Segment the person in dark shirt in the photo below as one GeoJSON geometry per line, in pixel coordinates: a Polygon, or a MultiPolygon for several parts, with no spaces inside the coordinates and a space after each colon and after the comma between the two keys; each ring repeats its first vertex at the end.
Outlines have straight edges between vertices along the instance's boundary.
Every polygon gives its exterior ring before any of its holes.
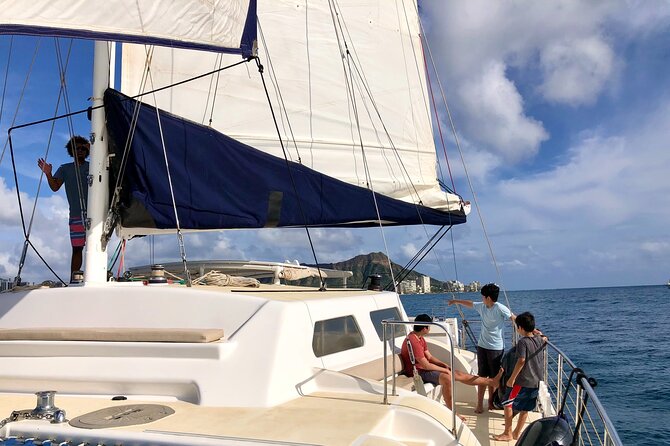
{"type": "Polygon", "coordinates": [[[547,339],[535,327],[535,318],[531,313],[525,312],[516,316],[515,322],[520,338],[516,346],[517,362],[506,384],[507,387],[505,397],[503,401],[505,421],[505,428],[503,433],[492,437],[497,441],[509,441],[518,439],[523,428],[529,411],[534,410],[537,402],[539,384],[543,375],[543,363],[542,356],[535,353],[542,348],[547,339]],[[519,413],[519,417],[516,427],[512,433],[512,422],[515,411],[519,413]]]}
{"type": "Polygon", "coordinates": [[[71,138],[65,146],[69,155],[73,157],[73,162],[64,164],[59,167],[54,175],[52,175],[52,165],[48,163],[41,157],[38,161],[38,166],[45,175],[50,188],[56,193],[64,183],[69,206],[69,222],[72,251],[71,264],[71,273],[81,269],[83,261],[83,251],[86,233],[85,226],[85,218],[88,189],[87,178],[90,164],[86,160],[90,152],[90,143],[85,137],[77,135],[71,138]]]}

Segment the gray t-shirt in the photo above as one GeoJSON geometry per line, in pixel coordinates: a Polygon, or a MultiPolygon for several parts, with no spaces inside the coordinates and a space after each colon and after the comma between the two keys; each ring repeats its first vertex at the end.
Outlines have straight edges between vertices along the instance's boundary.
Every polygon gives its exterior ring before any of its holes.
{"type": "MultiPolygon", "coordinates": [[[[540,353],[525,362],[524,366],[517,377],[515,384],[523,387],[534,388],[538,388],[543,375],[543,367],[542,354],[540,353]]],[[[517,358],[527,358],[543,346],[543,339],[539,336],[529,337],[523,336],[518,342],[516,348],[517,358]]]]}
{"type": "MultiPolygon", "coordinates": [[[[55,173],[54,178],[63,180],[69,205],[70,218],[81,218],[82,210],[78,187],[77,186],[77,177],[74,162],[61,165],[55,173]]],[[[85,207],[87,202],[88,190],[87,178],[89,170],[89,163],[86,161],[79,166],[80,188],[82,195],[82,199],[85,207]]]]}

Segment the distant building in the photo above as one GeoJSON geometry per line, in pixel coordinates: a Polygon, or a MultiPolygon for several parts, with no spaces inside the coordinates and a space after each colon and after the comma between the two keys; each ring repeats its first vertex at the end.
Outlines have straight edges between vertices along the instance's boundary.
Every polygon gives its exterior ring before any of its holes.
{"type": "Polygon", "coordinates": [[[12,288],[13,281],[10,279],[6,279],[0,278],[0,292],[8,290],[12,288]]]}
{"type": "Polygon", "coordinates": [[[465,291],[468,292],[479,292],[481,289],[481,283],[477,281],[474,281],[467,285],[465,285],[465,291]]]}
{"type": "Polygon", "coordinates": [[[460,281],[454,280],[450,280],[445,283],[446,291],[451,292],[462,292],[465,290],[465,286],[460,281]]]}
{"type": "Polygon", "coordinates": [[[403,280],[400,284],[399,286],[399,290],[401,294],[415,294],[417,291],[417,285],[415,280],[403,280]]]}
{"type": "Polygon", "coordinates": [[[430,293],[431,291],[430,277],[424,275],[420,277],[420,279],[422,292],[426,293],[430,293]]]}

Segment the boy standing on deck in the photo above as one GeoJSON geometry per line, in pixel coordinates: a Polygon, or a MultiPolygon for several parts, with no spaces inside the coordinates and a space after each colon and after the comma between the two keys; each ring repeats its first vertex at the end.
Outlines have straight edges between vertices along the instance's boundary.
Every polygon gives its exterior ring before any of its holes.
{"type": "MultiPolygon", "coordinates": [[[[474,309],[479,313],[481,320],[481,330],[477,346],[478,376],[493,378],[499,371],[504,350],[503,331],[504,324],[509,317],[513,322],[515,317],[506,306],[498,303],[499,287],[492,283],[483,286],[481,290],[482,302],[477,302],[453,299],[448,301],[448,305],[458,304],[474,309]]],[[[477,394],[478,398],[475,413],[483,413],[483,402],[486,386],[479,385],[477,394]]],[[[492,399],[494,387],[488,386],[489,395],[488,410],[493,410],[492,399]]]]}
{"type": "Polygon", "coordinates": [[[38,166],[45,175],[50,188],[56,193],[64,183],[69,206],[69,225],[72,250],[71,265],[71,281],[73,272],[81,269],[83,261],[83,252],[86,234],[84,218],[88,192],[88,180],[89,164],[86,160],[90,152],[90,142],[84,137],[78,135],[71,138],[65,146],[69,155],[74,158],[73,162],[64,164],[59,167],[54,175],[52,175],[52,165],[48,163],[41,157],[38,161],[38,166]]]}
{"type": "Polygon", "coordinates": [[[503,433],[492,438],[497,441],[507,441],[518,439],[527,417],[529,411],[534,410],[537,400],[539,384],[543,370],[543,362],[540,355],[536,354],[543,346],[546,339],[535,327],[535,318],[530,312],[524,312],[516,317],[515,321],[520,338],[516,346],[517,362],[506,384],[506,391],[504,401],[505,428],[503,433]],[[519,412],[519,417],[516,427],[512,433],[512,420],[515,412],[519,412]]]}

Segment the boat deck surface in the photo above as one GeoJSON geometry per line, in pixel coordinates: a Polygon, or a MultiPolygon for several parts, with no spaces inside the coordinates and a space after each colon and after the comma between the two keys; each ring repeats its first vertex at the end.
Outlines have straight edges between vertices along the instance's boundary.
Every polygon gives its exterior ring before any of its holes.
{"type": "MultiPolygon", "coordinates": [[[[469,427],[482,446],[496,446],[511,445],[516,442],[510,441],[495,441],[492,437],[503,433],[504,429],[504,417],[503,410],[486,411],[480,415],[474,412],[475,406],[471,403],[456,402],[457,412],[466,418],[465,424],[469,427]]],[[[537,419],[541,418],[540,412],[529,412],[526,422],[526,426],[537,419]]],[[[513,418],[513,427],[516,426],[517,418],[513,418]]]]}
{"type": "MultiPolygon", "coordinates": [[[[173,438],[192,435],[213,439],[234,439],[248,441],[258,440],[285,443],[348,445],[361,440],[361,436],[375,431],[389,414],[381,403],[380,395],[320,392],[294,399],[276,407],[266,408],[222,407],[205,407],[177,401],[166,402],[129,400],[123,401],[111,401],[107,398],[97,398],[57,396],[56,405],[65,410],[69,419],[107,407],[144,403],[163,404],[175,410],[174,414],[151,423],[110,429],[79,429],[63,426],[71,434],[82,435],[90,441],[106,437],[114,432],[122,432],[166,435],[173,438]]],[[[503,411],[497,410],[475,415],[474,406],[468,403],[457,403],[457,411],[466,417],[466,424],[473,432],[473,438],[461,429],[460,445],[475,445],[477,439],[482,446],[495,446],[512,444],[492,440],[492,435],[502,433],[504,424],[503,411]]],[[[427,398],[412,396],[408,397],[391,397],[391,404],[400,409],[411,411],[418,410],[436,418],[442,418],[445,412],[427,398]]],[[[34,397],[30,395],[6,395],[0,395],[0,413],[8,415],[14,410],[34,407],[34,397]]],[[[41,431],[48,436],[58,428],[43,421],[22,421],[9,428],[21,435],[21,424],[30,429],[25,423],[42,423],[41,431]]],[[[428,445],[425,441],[409,438],[394,438],[408,445],[428,445]]],[[[384,444],[382,437],[372,438],[361,444],[384,444]]],[[[541,417],[539,413],[531,413],[528,418],[529,422],[541,417]]],[[[445,425],[450,426],[451,420],[441,420],[445,425]]]]}

